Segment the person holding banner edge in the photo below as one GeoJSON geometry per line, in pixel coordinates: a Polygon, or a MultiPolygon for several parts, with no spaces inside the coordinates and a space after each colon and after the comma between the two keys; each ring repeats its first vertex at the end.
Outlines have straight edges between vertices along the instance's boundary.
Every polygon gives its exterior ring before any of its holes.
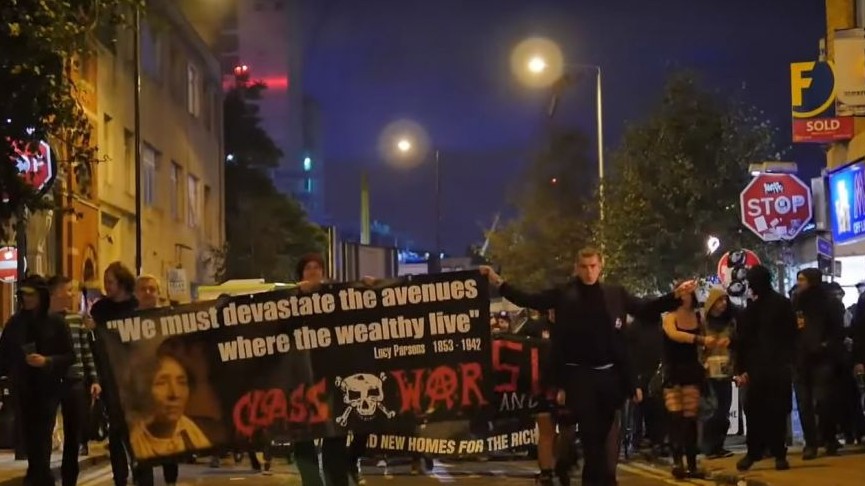
{"type": "MultiPolygon", "coordinates": [[[[138,307],[138,302],[134,295],[136,280],[132,271],[121,262],[117,261],[107,265],[103,275],[104,297],[94,303],[90,311],[93,327],[105,328],[109,321],[125,317],[135,312],[138,307]]],[[[114,482],[115,486],[127,486],[130,469],[126,447],[127,432],[122,413],[118,412],[120,405],[116,390],[104,383],[103,392],[109,413],[108,448],[114,482]]],[[[98,339],[94,339],[92,346],[98,375],[103,376],[108,368],[108,361],[106,351],[98,339]]],[[[137,482],[137,469],[132,475],[137,482]]]]}
{"type": "MultiPolygon", "coordinates": [[[[318,453],[314,441],[301,441],[294,444],[295,462],[300,473],[303,486],[349,486],[349,456],[346,436],[322,438],[321,455],[321,464],[319,464],[318,453]],[[323,479],[319,469],[323,470],[323,479]]],[[[298,262],[296,269],[299,280],[297,287],[301,293],[311,293],[319,289],[324,283],[324,260],[321,255],[314,253],[302,256],[298,262]]]]}
{"type": "Polygon", "coordinates": [[[609,437],[617,438],[613,430],[616,412],[630,396],[638,403],[642,398],[642,390],[638,389],[630,365],[623,330],[627,316],[657,315],[680,307],[682,295],[692,293],[696,287],[695,281],[683,282],[674,292],[653,300],[643,300],[634,297],[620,286],[601,283],[600,278],[603,267],[603,257],[597,249],[586,248],[579,251],[575,267],[575,278],[566,284],[539,292],[524,292],[510,285],[488,265],[478,268],[500,292],[502,296],[518,305],[542,311],[553,309],[556,315],[556,325],[551,328],[551,381],[557,390],[557,402],[566,406],[580,424],[584,451],[583,485],[607,486],[617,484],[615,466],[616,458],[608,457],[607,442],[609,437]]]}

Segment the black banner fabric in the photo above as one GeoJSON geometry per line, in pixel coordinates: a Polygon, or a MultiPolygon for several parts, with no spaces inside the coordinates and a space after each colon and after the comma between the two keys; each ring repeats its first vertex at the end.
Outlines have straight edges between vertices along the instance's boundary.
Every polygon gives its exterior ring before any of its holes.
{"type": "Polygon", "coordinates": [[[128,429],[132,453],[137,460],[146,462],[227,446],[256,437],[259,432],[298,440],[384,430],[414,431],[417,424],[466,419],[488,409],[494,397],[492,388],[488,285],[478,272],[457,272],[401,279],[368,286],[360,283],[327,285],[314,294],[280,291],[236,297],[166,309],[144,311],[106,323],[108,327],[97,329],[97,341],[108,361],[108,384],[117,398],[128,429]]]}
{"type": "Polygon", "coordinates": [[[379,431],[368,436],[367,449],[381,453],[391,453],[398,452],[445,456],[480,455],[523,448],[537,444],[534,416],[538,413],[551,411],[552,398],[548,393],[549,388],[543,379],[543,372],[549,364],[549,340],[526,338],[512,336],[497,336],[492,342],[491,350],[494,397],[485,413],[466,420],[444,422],[420,426],[414,433],[398,433],[387,431],[379,431]]]}

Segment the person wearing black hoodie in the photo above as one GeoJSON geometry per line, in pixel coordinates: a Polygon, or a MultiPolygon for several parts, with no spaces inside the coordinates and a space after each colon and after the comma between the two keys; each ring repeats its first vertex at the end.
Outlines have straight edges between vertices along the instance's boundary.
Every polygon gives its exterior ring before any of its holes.
{"type": "Polygon", "coordinates": [[[797,276],[798,289],[793,301],[797,322],[795,372],[795,387],[799,415],[803,430],[805,442],[803,460],[815,459],[821,438],[828,455],[836,455],[839,447],[836,437],[837,424],[832,395],[835,385],[835,375],[840,363],[840,358],[843,354],[843,306],[839,306],[837,301],[822,282],[822,274],[818,268],[809,268],[799,272],[797,276]]]}
{"type": "Polygon", "coordinates": [[[18,411],[22,425],[26,430],[23,436],[28,463],[24,484],[34,486],[55,485],[50,463],[53,431],[62,390],[62,381],[74,359],[73,342],[69,331],[63,319],[48,312],[49,304],[49,294],[46,281],[41,276],[29,276],[19,283],[21,309],[9,319],[0,336],[0,375],[10,376],[18,401],[18,411]]]}
{"type": "Polygon", "coordinates": [[[738,355],[735,364],[738,386],[747,386],[747,397],[745,401],[745,411],[748,423],[747,436],[747,455],[737,463],[737,470],[746,471],[762,458],[767,448],[774,457],[776,470],[789,470],[786,446],[787,417],[792,407],[792,368],[796,335],[796,315],[790,301],[772,288],[772,277],[770,271],[761,264],[748,269],[747,279],[752,295],[752,300],[742,313],[733,346],[738,355]]]}

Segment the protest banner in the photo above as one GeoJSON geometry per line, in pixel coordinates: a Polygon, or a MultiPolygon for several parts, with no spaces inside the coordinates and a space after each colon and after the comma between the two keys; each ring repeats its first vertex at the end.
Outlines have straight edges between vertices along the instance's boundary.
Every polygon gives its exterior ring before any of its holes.
{"type": "Polygon", "coordinates": [[[402,433],[385,430],[376,431],[367,437],[367,449],[375,453],[391,453],[398,452],[445,456],[482,455],[504,451],[511,451],[536,445],[537,437],[534,416],[538,413],[550,411],[553,397],[548,395],[548,387],[543,377],[549,358],[549,341],[501,334],[493,339],[491,349],[494,397],[486,412],[464,420],[434,423],[420,427],[414,432],[402,433]]]}
{"type": "Polygon", "coordinates": [[[487,280],[475,271],[411,277],[368,286],[361,283],[327,285],[311,295],[288,290],[233,297],[167,309],[144,311],[111,321],[97,331],[97,342],[108,362],[108,383],[120,406],[135,460],[150,462],[208,449],[226,447],[261,433],[297,440],[381,430],[413,431],[419,424],[467,418],[487,409],[493,397],[490,360],[489,294],[487,280]]]}

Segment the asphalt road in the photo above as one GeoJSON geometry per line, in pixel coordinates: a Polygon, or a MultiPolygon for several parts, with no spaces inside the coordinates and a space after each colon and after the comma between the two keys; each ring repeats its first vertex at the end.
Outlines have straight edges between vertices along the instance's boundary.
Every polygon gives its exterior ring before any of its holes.
{"type": "MultiPolygon", "coordinates": [[[[447,483],[455,483],[479,486],[534,485],[534,476],[537,469],[533,462],[522,461],[437,463],[432,472],[424,476],[411,475],[408,466],[398,466],[387,468],[365,467],[366,486],[402,486],[447,483]]],[[[252,472],[246,463],[238,466],[224,464],[216,470],[205,465],[182,465],[178,485],[239,486],[246,484],[258,486],[283,485],[301,485],[300,478],[295,468],[277,460],[270,476],[252,472]]],[[[658,486],[670,484],[682,485],[690,483],[673,481],[666,472],[647,465],[633,463],[620,466],[619,483],[624,486],[658,486]]],[[[113,484],[109,467],[105,465],[82,472],[78,486],[109,486],[113,484]]],[[[160,470],[156,470],[157,485],[163,485],[160,470]]],[[[700,481],[689,484],[714,484],[707,481],[700,481]]],[[[579,485],[579,480],[575,478],[572,484],[579,485]]]]}

